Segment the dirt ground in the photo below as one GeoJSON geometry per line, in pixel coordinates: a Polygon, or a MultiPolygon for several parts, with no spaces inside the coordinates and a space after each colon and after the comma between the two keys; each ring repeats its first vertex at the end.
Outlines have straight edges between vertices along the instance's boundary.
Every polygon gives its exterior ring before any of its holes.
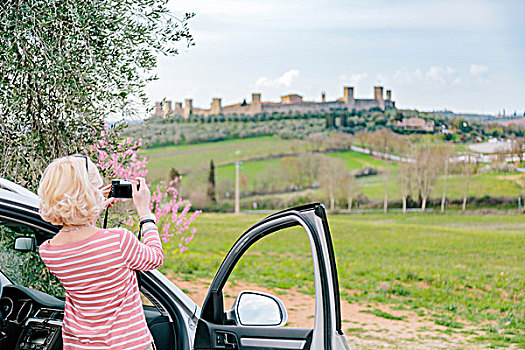
{"type": "MultiPolygon", "coordinates": [[[[466,327],[457,332],[449,333],[446,327],[437,325],[425,316],[419,316],[411,310],[395,310],[394,305],[349,303],[345,300],[341,300],[342,316],[342,327],[351,349],[464,349],[471,350],[488,348],[488,345],[473,344],[470,340],[475,334],[467,334],[463,332],[476,329],[466,327]],[[393,320],[362,312],[374,310],[378,309],[396,317],[403,317],[403,320],[393,320]]],[[[315,296],[292,290],[272,290],[248,283],[238,281],[233,284],[228,282],[224,290],[226,310],[230,309],[237,295],[244,290],[255,290],[268,293],[276,296],[282,300],[288,311],[288,323],[285,327],[313,327],[315,296]]],[[[201,279],[193,281],[186,281],[175,278],[170,279],[196,302],[201,306],[205,298],[211,281],[201,279]]]]}

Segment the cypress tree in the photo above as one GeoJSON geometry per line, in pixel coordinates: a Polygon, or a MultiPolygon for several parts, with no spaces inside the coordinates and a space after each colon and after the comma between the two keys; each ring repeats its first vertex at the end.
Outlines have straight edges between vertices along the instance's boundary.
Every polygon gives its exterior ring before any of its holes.
{"type": "Polygon", "coordinates": [[[216,195],[215,173],[215,168],[213,160],[211,160],[210,163],[210,169],[208,179],[208,188],[207,195],[211,202],[215,203],[217,202],[216,195]]]}

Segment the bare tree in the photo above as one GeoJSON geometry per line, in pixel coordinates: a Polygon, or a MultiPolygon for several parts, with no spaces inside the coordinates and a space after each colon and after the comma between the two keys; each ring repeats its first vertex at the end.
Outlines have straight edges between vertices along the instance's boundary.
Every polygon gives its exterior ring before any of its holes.
{"type": "Polygon", "coordinates": [[[403,213],[407,213],[407,198],[411,195],[412,191],[413,181],[413,175],[414,167],[412,163],[408,162],[404,162],[399,165],[398,179],[398,183],[400,188],[400,190],[402,197],[402,202],[403,207],[402,209],[403,213]]]}
{"type": "Polygon", "coordinates": [[[313,133],[315,134],[310,134],[306,139],[308,143],[309,147],[312,151],[320,151],[324,148],[325,142],[325,138],[324,134],[320,133],[313,133]]]}
{"type": "Polygon", "coordinates": [[[300,170],[303,174],[304,180],[308,185],[312,185],[319,177],[319,171],[322,163],[323,155],[319,154],[315,154],[311,153],[300,157],[300,170]]]}
{"type": "Polygon", "coordinates": [[[422,212],[426,210],[426,204],[432,188],[442,170],[442,164],[438,161],[436,161],[436,148],[431,146],[426,146],[419,149],[414,158],[414,171],[415,181],[422,199],[421,208],[422,212]]]}
{"type": "Polygon", "coordinates": [[[348,173],[346,178],[347,182],[346,189],[347,187],[348,207],[348,211],[351,212],[352,210],[353,202],[356,197],[360,194],[360,188],[359,184],[356,179],[355,175],[348,173]]]}
{"type": "Polygon", "coordinates": [[[280,158],[280,165],[283,172],[284,178],[286,179],[287,185],[296,188],[302,187],[304,182],[304,178],[300,160],[298,157],[287,156],[280,158]]]}
{"type": "Polygon", "coordinates": [[[385,214],[388,212],[388,187],[389,183],[390,171],[388,168],[385,168],[383,172],[383,176],[385,189],[384,201],[383,206],[383,210],[385,214]]]}
{"type": "Polygon", "coordinates": [[[356,133],[354,137],[355,142],[361,147],[366,148],[370,148],[370,141],[369,143],[370,136],[369,138],[370,133],[368,132],[362,131],[357,133],[356,133]]]}
{"type": "Polygon", "coordinates": [[[445,210],[446,194],[447,186],[447,182],[449,170],[449,165],[450,159],[454,156],[454,152],[452,148],[446,145],[444,146],[440,146],[438,152],[436,152],[437,158],[442,164],[444,170],[443,175],[444,173],[444,180],[442,196],[441,201],[441,212],[443,213],[445,210]]]}
{"type": "Polygon", "coordinates": [[[521,165],[523,159],[523,155],[525,148],[525,138],[521,137],[519,137],[513,139],[511,145],[511,155],[513,162],[516,157],[521,165]]]}
{"type": "Polygon", "coordinates": [[[446,194],[447,184],[448,174],[448,170],[449,158],[447,157],[444,162],[445,162],[444,173],[444,180],[442,196],[441,203],[441,212],[444,213],[445,209],[446,194]]]}
{"type": "Polygon", "coordinates": [[[335,210],[336,201],[340,196],[346,192],[346,181],[348,171],[346,165],[340,158],[336,158],[325,156],[323,162],[320,172],[320,182],[322,191],[328,199],[330,204],[330,210],[335,210]]]}
{"type": "Polygon", "coordinates": [[[323,155],[319,154],[313,154],[309,153],[298,157],[292,156],[281,157],[280,164],[282,170],[282,174],[288,185],[290,185],[296,188],[302,188],[311,186],[318,179],[319,171],[323,155]]]}
{"type": "Polygon", "coordinates": [[[463,167],[463,173],[465,174],[466,178],[466,182],[465,193],[463,197],[462,208],[462,212],[465,212],[466,208],[467,200],[469,191],[470,181],[471,174],[474,172],[475,164],[471,162],[471,158],[469,154],[463,167]]]}
{"type": "Polygon", "coordinates": [[[351,148],[352,143],[353,139],[352,135],[346,134],[348,133],[338,132],[331,132],[329,138],[328,142],[328,147],[337,150],[347,150],[351,148]]]}

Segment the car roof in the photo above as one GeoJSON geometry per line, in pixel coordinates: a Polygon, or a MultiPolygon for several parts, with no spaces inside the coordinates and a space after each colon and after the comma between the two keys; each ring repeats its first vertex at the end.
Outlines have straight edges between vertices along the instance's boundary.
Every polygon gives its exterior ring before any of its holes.
{"type": "Polygon", "coordinates": [[[3,178],[0,178],[0,188],[5,189],[12,192],[17,193],[26,197],[38,199],[38,196],[32,192],[21,186],[13,182],[3,178]]]}
{"type": "Polygon", "coordinates": [[[14,204],[18,204],[24,207],[28,208],[32,208],[37,211],[39,206],[40,199],[37,195],[23,187],[3,178],[0,178],[0,200],[8,201],[14,204]]]}
{"type": "Polygon", "coordinates": [[[39,208],[40,198],[32,192],[8,180],[0,178],[0,224],[13,228],[18,231],[17,225],[24,225],[24,230],[30,230],[21,232],[27,234],[31,233],[35,235],[38,245],[47,239],[51,238],[60,228],[45,221],[40,217],[39,208]]]}

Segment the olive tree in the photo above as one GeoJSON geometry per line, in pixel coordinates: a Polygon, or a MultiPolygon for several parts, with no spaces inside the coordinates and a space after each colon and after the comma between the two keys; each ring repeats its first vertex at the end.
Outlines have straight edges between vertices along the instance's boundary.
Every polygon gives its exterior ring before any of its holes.
{"type": "Polygon", "coordinates": [[[0,131],[2,136],[0,143],[0,176],[13,180],[34,190],[44,168],[49,161],[57,157],[76,152],[84,145],[90,143],[103,127],[104,121],[108,116],[127,117],[136,115],[147,104],[144,88],[148,82],[156,78],[153,72],[159,55],[176,55],[181,45],[192,45],[193,41],[187,22],[194,14],[186,14],[178,19],[169,12],[166,0],[107,0],[87,1],[65,0],[3,0],[0,5],[0,131]]]}

